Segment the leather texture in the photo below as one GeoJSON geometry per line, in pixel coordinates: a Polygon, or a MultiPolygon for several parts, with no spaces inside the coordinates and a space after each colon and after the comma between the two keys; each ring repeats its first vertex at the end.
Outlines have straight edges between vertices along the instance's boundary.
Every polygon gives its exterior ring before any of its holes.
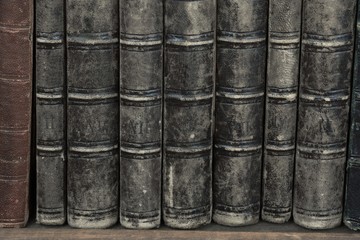
{"type": "Polygon", "coordinates": [[[212,206],[212,137],[214,119],[213,114],[215,67],[215,27],[216,5],[214,0],[195,0],[189,1],[165,0],[165,44],[164,123],[164,148],[163,171],[163,218],[166,225],[176,228],[194,228],[210,223],[212,206]]]}
{"type": "Polygon", "coordinates": [[[37,223],[49,225],[60,225],[64,223],[66,218],[66,211],[65,206],[66,198],[65,173],[66,161],[65,150],[66,146],[65,137],[65,131],[66,125],[65,120],[65,70],[64,17],[64,0],[41,0],[36,2],[36,21],[36,61],[35,65],[36,87],[36,154],[37,180],[36,195],[37,199],[36,212],[37,223]]]}
{"type": "Polygon", "coordinates": [[[270,0],[269,5],[268,61],[267,68],[266,103],[264,146],[263,175],[262,215],[262,219],[270,222],[281,223],[288,221],[291,217],[293,188],[293,178],[295,155],[295,147],[299,72],[300,48],[301,14],[302,0],[270,0]]]}
{"type": "Polygon", "coordinates": [[[352,0],[304,0],[303,11],[301,59],[300,76],[297,145],[294,186],[294,200],[293,215],[295,223],[307,228],[316,229],[326,229],[335,227],[341,224],[343,208],[343,192],[344,184],[347,140],[350,96],[350,85],[352,73],[355,11],[356,2],[352,0]]]}
{"type": "Polygon", "coordinates": [[[356,230],[360,230],[360,159],[360,86],[360,35],[360,9],[359,7],[360,1],[358,1],[357,15],[356,34],[353,77],[352,93],[351,116],[350,130],[347,165],[347,176],[344,211],[343,222],[351,229],[356,230]]]}
{"type": "Polygon", "coordinates": [[[220,224],[234,226],[254,224],[259,221],[260,213],[262,155],[263,136],[264,101],[266,66],[266,43],[268,0],[224,0],[218,1],[217,28],[217,69],[216,92],[216,117],[214,142],[215,146],[214,161],[214,221],[220,224]]]}
{"type": "Polygon", "coordinates": [[[67,108],[68,138],[68,163],[67,180],[68,200],[68,224],[73,227],[84,228],[107,228],[118,222],[119,208],[119,115],[119,5],[117,0],[66,0],[67,38],[67,90],[68,104],[67,108]]]}
{"type": "Polygon", "coordinates": [[[159,227],[161,218],[161,184],[162,126],[162,96],[163,74],[163,0],[120,0],[120,14],[121,18],[120,33],[120,147],[120,223],[126,228],[150,228],[159,227]]]}
{"type": "Polygon", "coordinates": [[[30,158],[30,149],[32,89],[32,31],[33,1],[27,0],[8,0],[4,1],[0,1],[0,227],[24,227],[28,219],[29,170],[30,158]]]}

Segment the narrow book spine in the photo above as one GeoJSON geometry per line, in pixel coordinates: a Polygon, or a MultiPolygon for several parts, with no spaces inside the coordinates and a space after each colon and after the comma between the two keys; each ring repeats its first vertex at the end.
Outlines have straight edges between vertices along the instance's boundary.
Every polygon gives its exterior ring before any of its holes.
{"type": "Polygon", "coordinates": [[[261,165],[263,137],[264,96],[265,88],[267,13],[268,4],[267,0],[224,0],[218,2],[217,37],[217,65],[215,138],[214,171],[214,207],[213,220],[220,224],[234,226],[253,224],[258,222],[260,214],[261,180],[261,165]]]}
{"type": "Polygon", "coordinates": [[[36,61],[35,65],[36,71],[36,139],[37,193],[36,218],[38,223],[49,225],[59,225],[64,224],[66,216],[65,211],[65,149],[65,94],[64,86],[65,82],[65,73],[64,18],[64,0],[42,0],[40,1],[35,1],[36,5],[36,61]]]}
{"type": "Polygon", "coordinates": [[[360,38],[360,10],[359,6],[360,2],[358,0],[357,15],[356,34],[355,53],[354,58],[355,62],[354,65],[353,78],[352,95],[351,114],[350,135],[347,164],[347,176],[344,211],[344,222],[346,226],[353,230],[360,230],[360,159],[360,86],[360,38]]]}
{"type": "Polygon", "coordinates": [[[117,0],[102,1],[98,0],[67,0],[66,10],[67,14],[67,87],[68,109],[67,119],[68,123],[68,213],[68,222],[70,226],[81,228],[103,228],[108,227],[116,223],[118,219],[118,195],[119,155],[118,151],[119,133],[119,102],[118,98],[119,84],[119,41],[118,37],[119,6],[117,0]]]}
{"type": "Polygon", "coordinates": [[[165,224],[171,227],[188,229],[197,227],[211,222],[212,200],[212,147],[214,84],[214,57],[215,19],[216,11],[214,0],[165,0],[165,54],[164,113],[164,152],[163,175],[163,216],[165,224]]]}
{"type": "Polygon", "coordinates": [[[120,25],[120,197],[120,222],[122,226],[129,228],[152,228],[160,226],[161,214],[161,165],[162,143],[162,99],[163,65],[163,0],[120,0],[120,14],[121,18],[120,25]]]}
{"type": "Polygon", "coordinates": [[[300,78],[297,146],[295,171],[294,202],[293,215],[295,223],[307,228],[318,229],[326,229],[335,227],[341,224],[343,207],[343,192],[345,169],[349,109],[350,81],[352,74],[355,9],[355,0],[304,0],[300,78]]]}
{"type": "Polygon", "coordinates": [[[32,90],[32,24],[33,6],[32,1],[26,0],[10,0],[6,1],[0,1],[0,227],[24,227],[28,219],[28,210],[30,150],[32,90]]]}
{"type": "Polygon", "coordinates": [[[298,87],[299,73],[300,45],[301,15],[302,0],[270,0],[269,7],[268,57],[267,68],[266,101],[265,131],[264,140],[263,186],[262,209],[262,219],[270,222],[279,223],[287,222],[291,218],[292,204],[293,176],[294,168],[297,108],[298,87]]]}

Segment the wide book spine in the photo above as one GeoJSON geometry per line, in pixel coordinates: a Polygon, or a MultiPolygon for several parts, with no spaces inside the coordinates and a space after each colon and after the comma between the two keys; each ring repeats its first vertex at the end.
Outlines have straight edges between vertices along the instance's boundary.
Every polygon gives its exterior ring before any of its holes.
{"type": "Polygon", "coordinates": [[[120,7],[120,197],[120,222],[122,226],[129,228],[152,228],[160,226],[161,214],[161,180],[162,130],[162,96],[163,74],[163,0],[120,0],[120,7]]]}
{"type": "Polygon", "coordinates": [[[217,27],[217,70],[216,93],[216,110],[214,161],[214,207],[213,220],[217,223],[232,226],[246,225],[258,223],[260,215],[261,179],[263,135],[264,103],[266,64],[266,41],[268,4],[267,0],[224,0],[218,2],[217,27]]]}
{"type": "Polygon", "coordinates": [[[358,0],[357,16],[356,33],[354,63],[353,77],[351,113],[350,133],[348,150],[347,169],[347,175],[345,199],[344,212],[343,220],[346,226],[354,230],[360,230],[360,159],[360,86],[360,23],[360,10],[359,6],[360,2],[358,0]]]}
{"type": "Polygon", "coordinates": [[[189,229],[210,223],[212,208],[212,149],[213,115],[215,63],[215,51],[214,47],[216,6],[214,0],[165,0],[165,56],[164,108],[164,148],[163,171],[163,217],[165,224],[171,227],[189,229]]]}
{"type": "Polygon", "coordinates": [[[67,210],[69,226],[83,228],[104,228],[115,224],[118,220],[119,211],[118,207],[119,203],[118,195],[119,189],[118,179],[119,173],[119,155],[118,151],[119,139],[119,101],[118,97],[119,85],[119,38],[118,34],[119,28],[119,5],[117,0],[66,0],[67,42],[67,95],[68,103],[67,107],[68,139],[68,160],[67,179],[68,201],[67,210]]]}
{"type": "Polygon", "coordinates": [[[262,209],[262,219],[270,222],[279,223],[287,222],[291,218],[293,183],[293,178],[295,155],[296,123],[297,117],[297,106],[299,71],[300,47],[301,14],[302,0],[270,0],[269,5],[268,38],[268,56],[267,65],[265,129],[264,142],[263,178],[262,209]]]}
{"type": "Polygon", "coordinates": [[[36,218],[38,223],[49,225],[60,225],[64,223],[66,218],[65,203],[66,198],[65,185],[65,168],[66,164],[65,157],[65,93],[65,57],[64,34],[64,0],[42,0],[40,1],[35,1],[36,7],[36,60],[35,64],[36,88],[36,164],[37,171],[36,202],[36,218]]]}
{"type": "Polygon", "coordinates": [[[307,228],[316,229],[326,229],[335,227],[341,224],[343,208],[343,193],[345,173],[350,94],[350,85],[352,73],[354,36],[355,0],[305,0],[303,9],[302,38],[300,76],[298,124],[294,187],[294,200],[293,215],[295,223],[307,228]]]}
{"type": "Polygon", "coordinates": [[[30,156],[32,89],[32,41],[33,1],[27,0],[9,0],[5,1],[0,1],[0,227],[23,227],[27,224],[28,216],[29,174],[30,156]]]}

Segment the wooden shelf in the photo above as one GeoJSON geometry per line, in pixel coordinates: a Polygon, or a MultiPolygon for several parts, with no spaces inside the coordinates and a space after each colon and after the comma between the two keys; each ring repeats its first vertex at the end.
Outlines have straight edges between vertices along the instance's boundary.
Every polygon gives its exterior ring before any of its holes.
{"type": "Polygon", "coordinates": [[[26,240],[31,239],[42,240],[55,239],[59,240],[82,239],[102,240],[117,239],[123,239],[127,240],[136,239],[144,240],[157,239],[166,240],[164,239],[183,240],[187,239],[202,240],[222,239],[227,240],[240,239],[245,240],[256,239],[263,240],[267,239],[271,240],[288,239],[321,239],[325,240],[332,239],[360,239],[360,233],[352,231],[343,226],[330,230],[314,231],[305,229],[298,226],[293,223],[289,223],[280,225],[263,222],[252,226],[240,227],[226,227],[214,224],[211,224],[195,230],[177,230],[164,227],[154,230],[128,230],[118,226],[108,229],[74,229],[67,226],[54,227],[42,226],[31,221],[27,228],[15,229],[0,229],[0,239],[22,239],[26,240]]]}

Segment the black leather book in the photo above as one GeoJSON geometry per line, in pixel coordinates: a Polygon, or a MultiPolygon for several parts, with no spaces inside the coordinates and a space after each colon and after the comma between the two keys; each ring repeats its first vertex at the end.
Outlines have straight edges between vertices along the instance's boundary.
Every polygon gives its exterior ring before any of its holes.
{"type": "Polygon", "coordinates": [[[163,0],[120,0],[120,14],[121,18],[120,25],[120,197],[120,221],[123,226],[129,228],[150,228],[159,227],[161,216],[161,167],[162,141],[162,96],[163,74],[163,0]]]}
{"type": "Polygon", "coordinates": [[[118,221],[119,209],[118,189],[119,163],[118,145],[119,139],[119,59],[119,5],[117,0],[67,0],[66,10],[67,18],[67,80],[68,108],[67,112],[68,130],[68,222],[70,226],[82,228],[102,228],[111,226],[118,221]]]}
{"type": "Polygon", "coordinates": [[[38,223],[49,225],[60,225],[64,223],[66,219],[65,201],[66,203],[65,172],[66,163],[65,150],[66,145],[65,132],[66,125],[65,112],[65,63],[64,28],[64,0],[58,0],[54,1],[46,0],[35,1],[36,7],[36,60],[35,64],[36,78],[36,136],[37,196],[37,201],[36,210],[38,223]]]}
{"type": "Polygon", "coordinates": [[[262,219],[270,222],[281,223],[288,221],[291,217],[292,205],[293,176],[294,168],[297,109],[297,100],[299,73],[300,47],[301,14],[302,0],[269,0],[268,45],[267,79],[266,90],[266,107],[264,145],[263,180],[262,207],[262,219]]]}
{"type": "Polygon", "coordinates": [[[165,0],[165,65],[164,102],[164,148],[163,171],[163,216],[165,224],[171,227],[189,229],[210,223],[212,207],[212,146],[213,114],[215,63],[214,41],[215,37],[215,24],[216,8],[214,0],[165,0]]]}
{"type": "Polygon", "coordinates": [[[351,113],[350,134],[348,150],[347,169],[347,177],[345,198],[344,215],[343,219],[346,226],[354,230],[360,230],[360,159],[360,86],[360,63],[359,59],[360,55],[360,15],[359,0],[358,2],[357,15],[356,34],[353,77],[351,113]]]}
{"type": "Polygon", "coordinates": [[[295,222],[301,226],[313,229],[326,229],[335,227],[341,224],[343,207],[343,196],[348,126],[350,94],[350,84],[352,73],[352,68],[354,37],[355,0],[304,0],[303,15],[299,99],[297,142],[295,173],[293,218],[295,222]]]}
{"type": "Polygon", "coordinates": [[[268,0],[224,0],[218,1],[217,28],[217,69],[216,92],[216,110],[214,162],[214,207],[213,220],[220,224],[234,226],[253,224],[258,222],[260,215],[261,175],[263,135],[264,101],[266,66],[266,41],[268,0]]]}

